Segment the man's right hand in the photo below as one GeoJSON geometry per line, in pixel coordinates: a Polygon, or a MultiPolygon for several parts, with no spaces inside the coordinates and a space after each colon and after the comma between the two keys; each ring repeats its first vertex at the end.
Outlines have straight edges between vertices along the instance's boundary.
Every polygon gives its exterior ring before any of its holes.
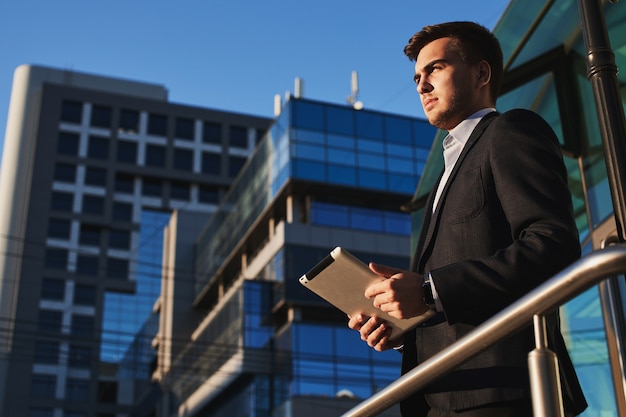
{"type": "Polygon", "coordinates": [[[369,317],[364,316],[361,314],[357,314],[353,316],[349,316],[348,328],[359,331],[362,340],[377,351],[384,351],[392,348],[397,344],[389,340],[392,328],[386,324],[383,320],[375,316],[369,317]]]}

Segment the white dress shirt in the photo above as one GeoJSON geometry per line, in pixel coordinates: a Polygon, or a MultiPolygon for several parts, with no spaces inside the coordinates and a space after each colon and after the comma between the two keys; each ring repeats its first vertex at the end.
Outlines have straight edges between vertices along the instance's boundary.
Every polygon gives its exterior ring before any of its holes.
{"type": "MultiPolygon", "coordinates": [[[[444,172],[438,186],[433,203],[432,212],[434,213],[440,198],[441,194],[460,155],[472,132],[483,117],[487,114],[497,110],[494,108],[486,108],[476,112],[460,123],[456,127],[449,131],[443,142],[444,172]]],[[[434,282],[431,278],[431,287],[437,311],[443,311],[443,307],[439,299],[434,282]]]]}

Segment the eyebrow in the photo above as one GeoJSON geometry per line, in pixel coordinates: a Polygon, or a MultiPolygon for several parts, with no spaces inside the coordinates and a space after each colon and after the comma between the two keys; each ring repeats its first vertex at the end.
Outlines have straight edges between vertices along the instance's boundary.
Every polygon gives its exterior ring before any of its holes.
{"type": "MultiPolygon", "coordinates": [[[[431,61],[422,67],[422,70],[426,70],[431,68],[437,64],[442,63],[446,63],[450,62],[446,59],[444,58],[439,58],[432,61],[431,61]]],[[[413,79],[415,80],[413,81],[417,81],[418,77],[418,73],[416,72],[413,79]]]]}

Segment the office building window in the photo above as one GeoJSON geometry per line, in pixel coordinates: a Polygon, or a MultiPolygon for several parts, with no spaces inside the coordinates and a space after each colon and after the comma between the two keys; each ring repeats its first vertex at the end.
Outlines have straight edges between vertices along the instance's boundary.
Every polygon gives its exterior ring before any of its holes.
{"type": "Polygon", "coordinates": [[[166,148],[163,146],[148,144],[146,147],[145,166],[161,167],[165,167],[166,161],[166,148]]]}
{"type": "Polygon", "coordinates": [[[118,162],[134,164],[137,162],[137,143],[135,142],[119,140],[117,144],[117,160],[118,162]]]}
{"type": "Polygon", "coordinates": [[[76,263],[76,273],[82,275],[94,277],[98,275],[99,261],[98,256],[84,255],[78,255],[76,263]]]}
{"type": "Polygon", "coordinates": [[[41,340],[36,342],[35,346],[34,355],[34,362],[41,364],[57,364],[59,359],[60,343],[56,341],[41,340]]]}
{"type": "Polygon", "coordinates": [[[129,230],[111,229],[109,231],[109,246],[110,248],[127,250],[130,249],[131,241],[131,233],[129,230]]]}
{"type": "Polygon", "coordinates": [[[120,280],[128,280],[128,260],[119,258],[108,258],[107,263],[107,277],[120,280]]]}
{"type": "Polygon", "coordinates": [[[105,202],[103,197],[91,195],[83,195],[82,214],[100,215],[104,215],[104,208],[105,202]]]}
{"type": "Polygon", "coordinates": [[[42,283],[41,294],[41,298],[47,300],[59,301],[63,301],[65,297],[65,281],[60,279],[48,278],[43,278],[42,283]]]}
{"type": "Polygon", "coordinates": [[[188,149],[174,149],[174,169],[185,171],[189,171],[189,172],[193,171],[193,151],[188,149]]]}
{"type": "Polygon", "coordinates": [[[117,382],[113,381],[98,381],[98,395],[97,399],[98,403],[114,404],[117,403],[117,392],[118,386],[117,382]]]}
{"type": "MultiPolygon", "coordinates": [[[[66,382],[66,389],[65,400],[73,402],[87,402],[89,398],[89,380],[84,379],[80,379],[68,378],[66,382]]],[[[67,416],[67,412],[65,415],[67,416]]]]}
{"type": "Polygon", "coordinates": [[[90,122],[91,126],[96,127],[111,128],[112,111],[111,107],[97,105],[93,105],[91,112],[91,120],[90,122]]]}
{"type": "Polygon", "coordinates": [[[102,187],[106,186],[107,171],[104,168],[86,167],[85,176],[85,184],[88,185],[98,186],[102,187]]]}
{"type": "Polygon", "coordinates": [[[34,408],[29,408],[28,415],[28,417],[54,417],[54,409],[50,408],[32,407],[34,408]]]}
{"type": "Polygon", "coordinates": [[[60,334],[62,329],[62,324],[63,314],[61,311],[47,310],[44,309],[39,311],[38,326],[38,331],[42,333],[47,333],[60,334]]]}
{"type": "Polygon", "coordinates": [[[71,222],[70,220],[64,219],[49,218],[48,227],[48,232],[47,236],[50,238],[64,239],[67,240],[70,238],[71,222]]]}
{"type": "Polygon", "coordinates": [[[79,345],[75,344],[70,344],[68,356],[68,363],[70,367],[81,368],[89,368],[93,359],[92,354],[92,348],[88,346],[79,345]]]}
{"type": "Polygon", "coordinates": [[[109,158],[109,141],[107,138],[94,136],[89,137],[87,154],[89,158],[105,160],[109,158]]]}
{"type": "Polygon", "coordinates": [[[221,134],[222,127],[220,124],[212,122],[203,122],[203,143],[210,143],[220,145],[222,144],[221,134]]]}
{"type": "Polygon", "coordinates": [[[193,140],[194,138],[194,120],[187,118],[176,118],[175,131],[175,137],[180,139],[184,139],[193,140]]]}
{"type": "Polygon", "coordinates": [[[90,316],[74,314],[71,321],[71,332],[72,336],[80,337],[89,338],[93,336],[95,327],[94,322],[94,317],[90,316]]]}
{"type": "Polygon", "coordinates": [[[158,114],[149,114],[148,119],[148,134],[162,136],[167,136],[167,116],[158,114]]]}
{"type": "Polygon", "coordinates": [[[190,199],[190,186],[188,183],[180,182],[172,182],[170,186],[170,198],[178,200],[189,201],[190,199]]]}
{"type": "Polygon", "coordinates": [[[229,175],[231,178],[235,178],[239,173],[246,162],[248,158],[234,156],[230,156],[229,159],[229,175]]]}
{"type": "Polygon", "coordinates": [[[55,397],[57,380],[55,375],[51,375],[33,374],[31,382],[31,396],[35,398],[44,399],[54,399],[55,397]]]}
{"type": "Polygon", "coordinates": [[[55,169],[53,178],[57,181],[70,183],[74,183],[76,179],[76,166],[72,164],[62,163],[55,163],[55,169]]]}
{"type": "Polygon", "coordinates": [[[120,173],[117,173],[115,179],[115,191],[121,193],[134,194],[134,178],[132,175],[120,173]]]}
{"type": "Polygon", "coordinates": [[[96,246],[100,246],[101,227],[96,225],[82,223],[80,226],[79,243],[83,245],[96,246]]]}
{"type": "Polygon", "coordinates": [[[95,306],[96,302],[96,287],[92,285],[76,284],[74,290],[73,305],[91,306],[95,306]]]}
{"type": "Polygon", "coordinates": [[[213,153],[203,152],[202,155],[202,173],[219,175],[221,171],[221,155],[213,153]]]}
{"type": "Polygon", "coordinates": [[[247,149],[248,145],[247,128],[238,126],[230,126],[229,133],[229,146],[247,149]]]}
{"type": "Polygon", "coordinates": [[[138,111],[123,109],[120,112],[119,129],[125,132],[130,133],[139,133],[139,121],[140,119],[138,111]]]}
{"type": "Polygon", "coordinates": [[[64,212],[72,212],[73,208],[73,194],[69,193],[61,192],[57,191],[53,191],[51,197],[51,209],[55,211],[64,212]]]}
{"type": "Polygon", "coordinates": [[[147,178],[145,176],[142,180],[142,195],[146,196],[155,197],[162,197],[162,181],[154,178],[147,178]]]}
{"type": "Polygon", "coordinates": [[[54,248],[47,248],[45,254],[45,267],[51,269],[66,269],[67,267],[68,252],[66,249],[54,248]]]}
{"type": "Polygon", "coordinates": [[[215,186],[207,185],[200,185],[199,188],[198,201],[204,203],[217,204],[219,201],[219,188],[215,186]]]}
{"type": "Polygon", "coordinates": [[[82,103],[80,102],[68,100],[63,100],[61,108],[61,115],[60,117],[61,121],[77,124],[80,124],[82,119],[82,103]]]}
{"type": "Polygon", "coordinates": [[[264,129],[256,129],[255,134],[255,145],[257,145],[262,141],[265,136],[265,134],[268,132],[264,129]]]}
{"type": "MultiPolygon", "coordinates": [[[[77,411],[65,410],[64,413],[64,417],[88,417],[88,416],[87,412],[77,411]]],[[[100,414],[97,414],[96,417],[106,417],[100,414]]],[[[110,417],[115,417],[114,415],[110,417]]]]}
{"type": "Polygon", "coordinates": [[[64,155],[77,156],[79,152],[79,147],[80,137],[77,133],[63,132],[59,132],[57,139],[57,153],[64,155]]]}
{"type": "Polygon", "coordinates": [[[120,221],[132,221],[133,206],[129,203],[115,202],[114,201],[112,209],[112,219],[120,221]]]}

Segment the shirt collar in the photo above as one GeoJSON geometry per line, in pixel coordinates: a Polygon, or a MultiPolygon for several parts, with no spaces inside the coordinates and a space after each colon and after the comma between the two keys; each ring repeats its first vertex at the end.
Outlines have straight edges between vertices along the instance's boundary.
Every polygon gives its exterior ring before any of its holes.
{"type": "Polygon", "coordinates": [[[484,108],[474,113],[460,123],[455,127],[449,131],[449,134],[464,145],[468,140],[472,132],[477,125],[484,116],[491,112],[496,111],[496,108],[484,108]]]}

